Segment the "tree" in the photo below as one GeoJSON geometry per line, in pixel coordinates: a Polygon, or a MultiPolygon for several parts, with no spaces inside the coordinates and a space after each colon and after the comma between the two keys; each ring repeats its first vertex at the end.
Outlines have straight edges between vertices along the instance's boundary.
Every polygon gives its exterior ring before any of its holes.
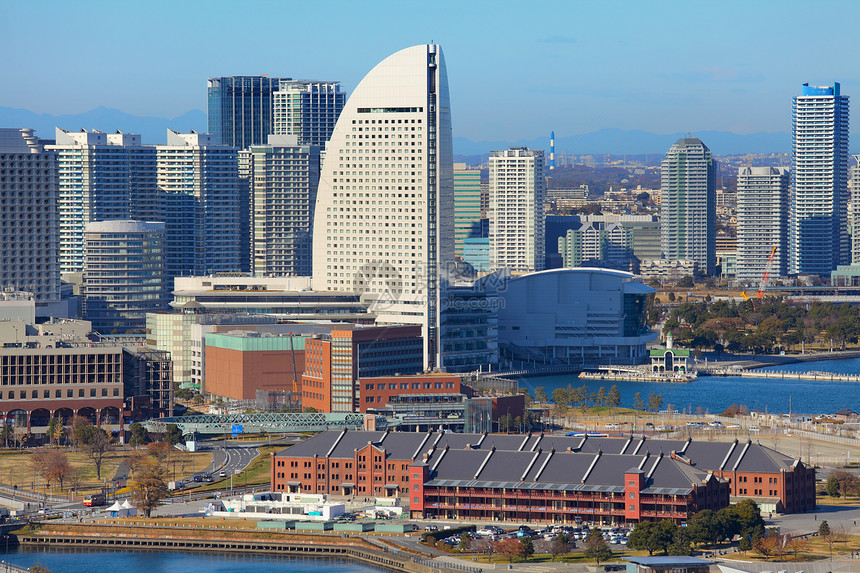
{"type": "Polygon", "coordinates": [[[546,552],[550,554],[554,563],[556,557],[568,554],[575,548],[575,544],[571,541],[567,535],[561,534],[554,539],[547,543],[545,547],[546,552]]]}
{"type": "Polygon", "coordinates": [[[72,472],[72,468],[65,453],[56,451],[46,452],[46,463],[44,471],[47,483],[53,481],[59,484],[60,488],[64,489],[64,483],[72,472]]]}
{"type": "Polygon", "coordinates": [[[724,527],[714,511],[708,509],[704,509],[693,515],[688,521],[688,528],[690,537],[693,541],[709,545],[717,544],[725,538],[724,527]]]}
{"type": "Polygon", "coordinates": [[[82,416],[75,415],[73,418],[69,434],[70,440],[73,446],[77,448],[81,441],[82,432],[86,431],[85,428],[93,426],[90,420],[82,416]]]}
{"type": "Polygon", "coordinates": [[[509,563],[512,563],[514,558],[523,557],[525,548],[518,538],[507,538],[497,542],[495,548],[496,552],[505,555],[509,559],[509,563]]]}
{"type": "Polygon", "coordinates": [[[530,556],[534,555],[535,551],[533,543],[531,536],[525,536],[519,539],[522,548],[521,549],[521,555],[524,560],[527,560],[530,556]]]}
{"type": "Polygon", "coordinates": [[[80,489],[84,482],[84,475],[82,470],[78,467],[72,467],[68,477],[68,481],[71,488],[76,492],[80,489]]]}
{"type": "Polygon", "coordinates": [[[794,557],[796,561],[799,553],[808,552],[810,545],[809,539],[797,536],[799,537],[791,537],[785,542],[785,547],[794,557]]]}
{"type": "Polygon", "coordinates": [[[5,419],[3,423],[0,427],[0,440],[4,445],[4,447],[8,449],[9,447],[10,438],[14,446],[14,430],[12,426],[5,422],[5,419]]]}
{"type": "Polygon", "coordinates": [[[692,276],[687,275],[687,276],[682,277],[677,281],[676,286],[683,288],[694,288],[695,284],[692,276]]]}
{"type": "Polygon", "coordinates": [[[688,556],[692,554],[691,540],[686,528],[680,527],[676,527],[672,542],[667,549],[667,554],[675,556],[688,556]]]}
{"type": "Polygon", "coordinates": [[[635,410],[644,411],[646,408],[640,392],[637,392],[634,394],[633,407],[635,410]]]}
{"type": "Polygon", "coordinates": [[[482,538],[473,540],[470,547],[473,551],[477,551],[478,553],[488,555],[488,561],[492,561],[492,556],[496,551],[496,541],[488,537],[482,538]]]}
{"type": "Polygon", "coordinates": [[[535,398],[538,403],[544,404],[548,403],[548,396],[544,386],[539,386],[535,388],[535,398]]]}
{"type": "Polygon", "coordinates": [[[129,442],[130,446],[137,446],[146,445],[150,440],[149,433],[145,426],[144,426],[138,422],[134,422],[130,428],[131,436],[129,442]]]}
{"type": "Polygon", "coordinates": [[[612,552],[599,529],[594,528],[589,531],[584,543],[584,555],[588,558],[594,560],[599,567],[601,561],[606,561],[612,557],[612,552]]]}
{"type": "Polygon", "coordinates": [[[562,407],[567,407],[570,402],[570,395],[567,389],[563,388],[556,388],[551,392],[552,400],[557,406],[562,407]]]}
{"type": "Polygon", "coordinates": [[[609,407],[610,415],[613,407],[619,407],[621,404],[621,396],[619,391],[617,385],[613,385],[606,396],[605,404],[609,407]]]}
{"type": "Polygon", "coordinates": [[[461,533],[459,541],[459,549],[461,552],[469,549],[471,540],[468,533],[464,531],[461,533]]]}
{"type": "Polygon", "coordinates": [[[848,492],[857,489],[858,479],[851,473],[844,470],[835,470],[831,472],[829,479],[834,477],[837,482],[839,487],[839,492],[843,498],[848,494],[848,492]]]}
{"type": "Polygon", "coordinates": [[[826,520],[823,520],[818,529],[818,533],[827,544],[829,549],[831,559],[832,559],[833,549],[833,544],[847,541],[848,537],[849,537],[846,531],[842,528],[837,529],[831,528],[826,520]]]}
{"type": "Polygon", "coordinates": [[[181,442],[183,436],[181,431],[176,424],[167,424],[166,431],[164,435],[163,441],[173,446],[181,442]]]}
{"type": "Polygon", "coordinates": [[[189,388],[178,388],[174,390],[174,397],[179,400],[187,401],[193,399],[195,393],[189,388]]]}
{"type": "Polygon", "coordinates": [[[47,434],[51,442],[51,443],[56,443],[58,447],[64,431],[62,420],[58,417],[52,417],[48,423],[47,430],[47,434]]]}
{"type": "Polygon", "coordinates": [[[151,516],[152,510],[156,508],[162,499],[166,497],[168,492],[165,482],[167,474],[167,468],[157,463],[150,462],[144,464],[138,469],[137,474],[132,481],[131,503],[141,511],[147,519],[151,516]]]}
{"type": "Polygon", "coordinates": [[[166,469],[168,463],[171,456],[174,451],[174,447],[166,442],[152,442],[147,447],[147,453],[150,457],[154,458],[158,465],[166,469]]]}
{"type": "Polygon", "coordinates": [[[109,450],[111,445],[111,438],[109,434],[101,428],[89,424],[81,427],[76,434],[79,446],[84,453],[92,460],[96,468],[97,478],[101,479],[100,471],[103,459],[109,450]]]}
{"type": "Polygon", "coordinates": [[[304,407],[303,408],[303,413],[316,413],[319,411],[315,408],[310,406],[306,406],[304,407]]]}
{"type": "Polygon", "coordinates": [[[648,405],[649,411],[655,412],[659,411],[663,404],[663,400],[662,393],[649,392],[648,405]]]}
{"type": "Polygon", "coordinates": [[[670,544],[672,537],[665,537],[665,532],[658,523],[650,521],[641,521],[629,535],[627,546],[632,549],[644,550],[648,551],[650,557],[655,551],[662,550],[670,544]]]}
{"type": "Polygon", "coordinates": [[[837,478],[831,475],[827,480],[825,488],[826,493],[831,497],[837,498],[840,497],[840,486],[839,482],[837,478]]]}

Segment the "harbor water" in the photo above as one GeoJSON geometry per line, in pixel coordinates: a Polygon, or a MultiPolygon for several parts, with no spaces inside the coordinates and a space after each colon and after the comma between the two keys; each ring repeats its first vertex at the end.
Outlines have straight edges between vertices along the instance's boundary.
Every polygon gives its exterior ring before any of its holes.
{"type": "Polygon", "coordinates": [[[166,573],[234,573],[238,572],[257,573],[309,573],[313,571],[320,573],[380,573],[384,570],[360,563],[340,559],[215,553],[160,551],[111,551],[61,548],[56,550],[40,548],[18,548],[9,552],[8,561],[14,566],[28,568],[38,563],[54,573],[166,573]]]}
{"type": "MultiPolygon", "coordinates": [[[[681,383],[596,380],[580,378],[573,374],[518,378],[520,387],[528,389],[534,395],[535,388],[542,387],[550,397],[555,388],[587,386],[591,392],[597,392],[601,386],[607,389],[614,385],[618,387],[623,407],[633,407],[635,393],[639,392],[646,403],[651,392],[662,394],[664,410],[670,405],[677,411],[696,412],[700,406],[706,413],[719,414],[732,404],[745,405],[752,411],[759,410],[763,412],[812,414],[833,413],[842,408],[847,408],[860,412],[860,383],[852,382],[793,379],[774,379],[734,376],[702,376],[691,382],[681,383]]],[[[764,368],[761,370],[790,371],[809,371],[860,374],[860,358],[790,364],[764,368]]]]}

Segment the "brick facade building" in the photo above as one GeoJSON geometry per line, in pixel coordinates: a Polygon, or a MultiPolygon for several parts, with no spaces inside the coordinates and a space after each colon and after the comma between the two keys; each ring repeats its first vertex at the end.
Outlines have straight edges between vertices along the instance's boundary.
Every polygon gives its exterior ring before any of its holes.
{"type": "Polygon", "coordinates": [[[748,497],[760,503],[776,503],[783,512],[800,512],[814,509],[815,469],[754,442],[694,442],[690,440],[649,440],[642,438],[586,438],[535,434],[525,435],[383,432],[343,432],[325,432],[272,456],[271,481],[273,491],[295,491],[341,495],[400,495],[409,498],[410,512],[416,517],[442,517],[453,519],[566,522],[580,520],[607,523],[629,523],[644,519],[672,519],[680,523],[702,508],[717,509],[748,497]]]}

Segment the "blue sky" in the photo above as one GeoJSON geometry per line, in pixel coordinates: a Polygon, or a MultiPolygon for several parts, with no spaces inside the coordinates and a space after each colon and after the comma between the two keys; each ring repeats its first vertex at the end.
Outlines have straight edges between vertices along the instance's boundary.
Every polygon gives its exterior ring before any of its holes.
{"type": "Polygon", "coordinates": [[[659,133],[712,130],[742,133],[789,131],[791,98],[804,82],[824,85],[838,80],[860,113],[860,33],[860,0],[700,1],[459,1],[449,2],[304,0],[300,1],[51,1],[0,1],[0,105],[53,114],[80,113],[101,105],[140,115],[175,117],[191,109],[205,109],[205,80],[209,76],[251,74],[341,80],[350,91],[375,64],[402,47],[434,41],[441,44],[447,59],[455,135],[476,140],[517,140],[541,136],[553,129],[560,138],[605,128],[638,129],[659,133]]]}

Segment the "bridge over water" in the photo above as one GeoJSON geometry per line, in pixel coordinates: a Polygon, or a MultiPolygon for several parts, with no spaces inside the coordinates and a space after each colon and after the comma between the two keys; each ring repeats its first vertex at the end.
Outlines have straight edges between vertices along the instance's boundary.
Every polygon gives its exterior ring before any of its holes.
{"type": "Polygon", "coordinates": [[[219,434],[307,432],[348,429],[356,430],[363,429],[367,420],[372,428],[382,430],[399,425],[399,420],[382,416],[368,415],[357,413],[269,413],[209,415],[197,415],[178,417],[152,419],[143,423],[149,432],[165,433],[168,424],[174,424],[185,434],[197,433],[215,435],[219,434]]]}

